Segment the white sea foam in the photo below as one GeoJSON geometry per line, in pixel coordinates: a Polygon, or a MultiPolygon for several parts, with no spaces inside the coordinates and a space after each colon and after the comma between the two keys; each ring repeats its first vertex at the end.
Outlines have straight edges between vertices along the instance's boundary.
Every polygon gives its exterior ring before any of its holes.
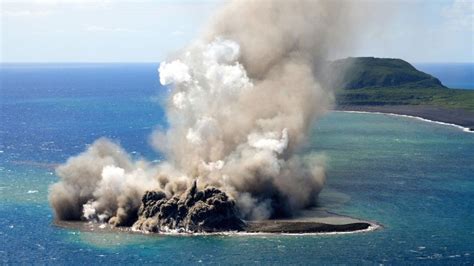
{"type": "Polygon", "coordinates": [[[471,131],[469,128],[465,127],[455,124],[437,121],[424,118],[416,116],[408,115],[404,115],[400,114],[392,113],[365,111],[351,111],[333,110],[333,112],[357,113],[362,114],[377,114],[393,116],[399,117],[403,117],[415,119],[426,122],[455,127],[462,130],[463,131],[469,133],[474,133],[474,131],[471,131]]]}
{"type": "Polygon", "coordinates": [[[280,233],[258,232],[229,231],[215,232],[194,232],[181,228],[175,229],[163,228],[158,232],[155,233],[147,231],[139,230],[131,228],[126,231],[144,234],[158,235],[181,236],[276,236],[280,235],[289,236],[309,236],[332,235],[345,235],[349,234],[362,233],[374,231],[382,228],[382,226],[378,224],[374,223],[370,223],[369,227],[365,229],[351,231],[341,232],[318,232],[296,233],[280,233]]]}

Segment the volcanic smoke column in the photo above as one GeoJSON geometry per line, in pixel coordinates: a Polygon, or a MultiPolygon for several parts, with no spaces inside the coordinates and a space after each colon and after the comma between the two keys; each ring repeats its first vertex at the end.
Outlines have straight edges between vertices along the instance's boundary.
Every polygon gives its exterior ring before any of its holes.
{"type": "Polygon", "coordinates": [[[332,101],[332,92],[320,85],[314,74],[323,68],[330,53],[346,43],[340,40],[347,37],[339,20],[348,9],[347,4],[339,1],[234,1],[224,7],[202,39],[193,43],[179,56],[159,65],[160,80],[163,85],[171,85],[172,91],[168,107],[168,116],[171,127],[167,133],[155,132],[154,144],[166,154],[171,163],[191,177],[197,177],[201,183],[221,188],[235,198],[242,215],[247,218],[256,219],[290,215],[295,211],[313,204],[324,183],[324,167],[320,156],[308,155],[303,157],[296,152],[306,140],[314,121],[326,112],[332,101]]]}
{"type": "Polygon", "coordinates": [[[323,157],[313,154],[302,154],[297,151],[304,145],[314,121],[326,112],[332,101],[332,92],[316,80],[314,73],[320,73],[327,57],[347,43],[348,26],[341,23],[340,18],[347,19],[348,4],[338,1],[234,1],[225,6],[202,37],[192,43],[177,56],[162,63],[159,68],[160,82],[171,87],[167,108],[169,127],[166,131],[155,131],[152,137],[153,146],[162,152],[168,160],[155,165],[144,160],[135,161],[117,144],[105,139],[99,139],[80,155],[71,158],[56,170],[61,180],[51,187],[50,200],[57,218],[65,220],[97,220],[119,225],[130,225],[135,222],[146,191],[156,191],[151,197],[154,201],[170,199],[175,202],[182,193],[213,187],[220,190],[213,192],[221,198],[235,201],[240,218],[248,219],[263,219],[290,215],[313,204],[325,181],[323,157]],[[197,180],[197,189],[193,186],[197,180]]]}
{"type": "Polygon", "coordinates": [[[189,176],[199,178],[199,183],[219,187],[235,198],[242,215],[247,218],[258,219],[291,214],[292,210],[300,209],[313,203],[324,182],[324,171],[317,157],[308,156],[304,158],[294,154],[295,149],[305,138],[310,126],[316,115],[326,108],[328,96],[317,84],[313,78],[310,66],[290,60],[262,80],[250,80],[244,67],[239,61],[242,54],[238,42],[218,37],[210,43],[196,42],[178,59],[160,64],[160,80],[163,85],[173,84],[168,109],[170,128],[164,135],[160,132],[155,133],[154,143],[165,152],[171,163],[189,176]]]}

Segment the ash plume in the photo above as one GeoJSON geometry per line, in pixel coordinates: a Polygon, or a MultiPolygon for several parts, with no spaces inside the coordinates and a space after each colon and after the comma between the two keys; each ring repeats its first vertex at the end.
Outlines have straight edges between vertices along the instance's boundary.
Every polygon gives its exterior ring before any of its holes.
{"type": "MultiPolygon", "coordinates": [[[[171,88],[167,105],[167,114],[170,127],[165,131],[155,131],[152,136],[152,145],[164,154],[168,161],[157,164],[141,161],[133,161],[119,145],[107,139],[101,139],[92,144],[84,153],[70,159],[56,170],[61,180],[50,188],[50,201],[57,218],[68,220],[97,220],[119,225],[131,225],[138,220],[140,225],[144,222],[138,215],[149,212],[143,208],[149,205],[164,206],[172,201],[177,203],[180,196],[197,184],[199,190],[215,188],[220,198],[235,202],[238,217],[245,219],[264,219],[291,215],[299,210],[313,205],[325,181],[324,157],[316,154],[302,154],[298,151],[305,143],[314,122],[326,112],[333,102],[333,93],[315,73],[319,73],[328,57],[350,46],[352,37],[350,27],[358,17],[353,15],[355,7],[348,2],[336,1],[233,1],[223,7],[199,39],[195,40],[178,55],[159,65],[160,82],[171,88]],[[153,201],[143,195],[161,195],[153,201]]],[[[206,198],[206,205],[213,201],[206,198]]],[[[233,202],[225,205],[234,206],[233,202]]],[[[168,217],[179,217],[174,214],[168,217]]]]}

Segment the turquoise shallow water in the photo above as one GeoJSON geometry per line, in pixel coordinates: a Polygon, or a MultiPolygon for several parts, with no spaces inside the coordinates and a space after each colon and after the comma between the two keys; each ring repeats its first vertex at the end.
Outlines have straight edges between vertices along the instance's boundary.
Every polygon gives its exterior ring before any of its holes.
{"type": "Polygon", "coordinates": [[[156,65],[129,65],[37,65],[3,66],[1,70],[0,120],[0,262],[5,263],[139,263],[267,263],[327,264],[338,263],[409,263],[472,264],[474,259],[474,135],[455,128],[401,117],[373,114],[330,113],[315,125],[310,140],[305,146],[305,152],[320,151],[326,155],[328,167],[328,182],[320,197],[320,206],[330,211],[376,221],[384,225],[383,229],[367,233],[307,236],[149,236],[119,233],[93,233],[59,228],[52,225],[52,213],[47,202],[48,186],[57,180],[53,172],[54,165],[83,150],[86,145],[101,135],[117,139],[129,151],[152,160],[161,158],[149,148],[147,137],[156,124],[165,126],[163,109],[159,105],[167,91],[156,83],[156,65]]]}

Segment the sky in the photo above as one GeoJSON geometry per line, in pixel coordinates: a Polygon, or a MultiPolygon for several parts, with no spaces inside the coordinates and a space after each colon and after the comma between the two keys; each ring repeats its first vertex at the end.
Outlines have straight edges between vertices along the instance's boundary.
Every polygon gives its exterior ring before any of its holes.
{"type": "MultiPolygon", "coordinates": [[[[198,36],[215,12],[227,0],[28,0],[0,0],[0,49],[0,62],[159,62],[166,59],[167,55],[177,51],[198,36]]],[[[381,18],[387,18],[382,21],[378,21],[366,29],[359,29],[360,35],[354,50],[347,54],[342,54],[337,57],[356,56],[368,56],[401,58],[413,63],[430,62],[474,62],[474,0],[379,0],[388,4],[381,18]]],[[[377,1],[375,0],[353,0],[357,1],[377,1]]],[[[381,12],[372,10],[366,12],[381,12]]]]}

